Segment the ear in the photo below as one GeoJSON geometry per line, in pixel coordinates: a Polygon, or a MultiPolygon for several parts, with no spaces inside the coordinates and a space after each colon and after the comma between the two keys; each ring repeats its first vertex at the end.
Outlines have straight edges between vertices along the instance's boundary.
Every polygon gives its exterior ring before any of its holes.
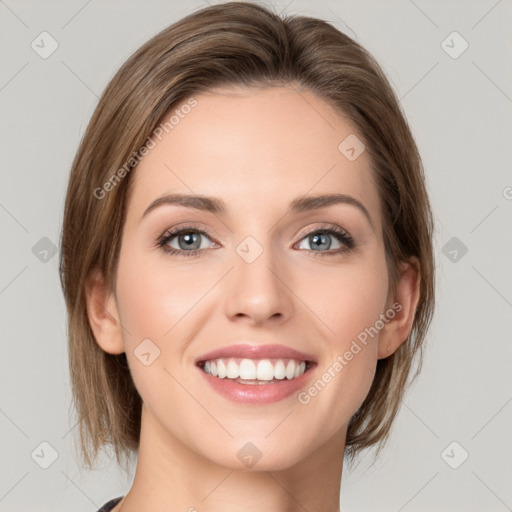
{"type": "Polygon", "coordinates": [[[386,323],[380,333],[378,345],[378,358],[383,359],[394,353],[399,347],[406,340],[410,333],[420,296],[420,265],[417,257],[411,257],[409,262],[405,262],[400,265],[400,276],[397,285],[397,289],[394,297],[388,297],[388,306],[385,314],[389,320],[393,311],[395,316],[386,323]]]}
{"type": "Polygon", "coordinates": [[[113,354],[122,354],[125,350],[122,335],[122,330],[118,314],[114,295],[109,289],[102,272],[97,269],[92,269],[86,279],[85,288],[86,295],[87,313],[90,325],[97,343],[104,351],[113,354]]]}

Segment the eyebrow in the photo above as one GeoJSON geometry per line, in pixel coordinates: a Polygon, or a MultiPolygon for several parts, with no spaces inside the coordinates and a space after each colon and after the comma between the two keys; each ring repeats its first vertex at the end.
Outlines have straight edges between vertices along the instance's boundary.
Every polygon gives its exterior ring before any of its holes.
{"type": "MultiPolygon", "coordinates": [[[[210,212],[216,214],[224,214],[228,211],[225,202],[217,198],[201,195],[171,194],[156,199],[146,208],[140,220],[153,210],[163,205],[174,205],[210,212]]],[[[364,205],[357,199],[349,195],[343,194],[323,194],[325,195],[302,196],[295,199],[291,202],[285,214],[291,214],[314,210],[337,204],[347,204],[358,208],[365,216],[373,228],[373,223],[368,211],[364,205]]]]}

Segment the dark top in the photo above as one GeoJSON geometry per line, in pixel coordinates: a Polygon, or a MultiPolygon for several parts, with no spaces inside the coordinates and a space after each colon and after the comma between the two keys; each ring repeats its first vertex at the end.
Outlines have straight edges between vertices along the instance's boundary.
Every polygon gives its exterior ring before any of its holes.
{"type": "Polygon", "coordinates": [[[102,506],[98,511],[99,512],[108,512],[112,510],[121,500],[124,497],[122,496],[111,500],[102,506]]]}

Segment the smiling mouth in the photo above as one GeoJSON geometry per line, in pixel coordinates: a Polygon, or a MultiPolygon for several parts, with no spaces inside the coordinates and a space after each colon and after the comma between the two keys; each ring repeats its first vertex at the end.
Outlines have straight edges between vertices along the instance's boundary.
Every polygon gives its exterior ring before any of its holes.
{"type": "Polygon", "coordinates": [[[219,358],[210,360],[198,362],[198,366],[207,374],[215,378],[230,380],[237,383],[251,385],[261,385],[276,384],[298,378],[311,368],[316,363],[291,358],[261,359],[237,358],[219,358]]]}

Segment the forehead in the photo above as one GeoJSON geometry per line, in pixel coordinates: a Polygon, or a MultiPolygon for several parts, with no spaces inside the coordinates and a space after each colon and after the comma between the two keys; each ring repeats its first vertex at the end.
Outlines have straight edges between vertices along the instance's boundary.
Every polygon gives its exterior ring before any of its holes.
{"type": "Polygon", "coordinates": [[[228,88],[195,95],[191,108],[174,107],[162,124],[168,121],[167,130],[162,130],[159,137],[152,136],[156,145],[148,151],[134,171],[128,216],[141,216],[148,204],[156,198],[172,192],[220,197],[227,205],[227,213],[235,216],[274,209],[277,214],[299,195],[337,193],[351,195],[362,202],[370,213],[376,228],[380,226],[380,210],[378,192],[374,184],[370,157],[363,147],[354,126],[349,120],[311,92],[289,86],[268,88],[228,88]]]}

